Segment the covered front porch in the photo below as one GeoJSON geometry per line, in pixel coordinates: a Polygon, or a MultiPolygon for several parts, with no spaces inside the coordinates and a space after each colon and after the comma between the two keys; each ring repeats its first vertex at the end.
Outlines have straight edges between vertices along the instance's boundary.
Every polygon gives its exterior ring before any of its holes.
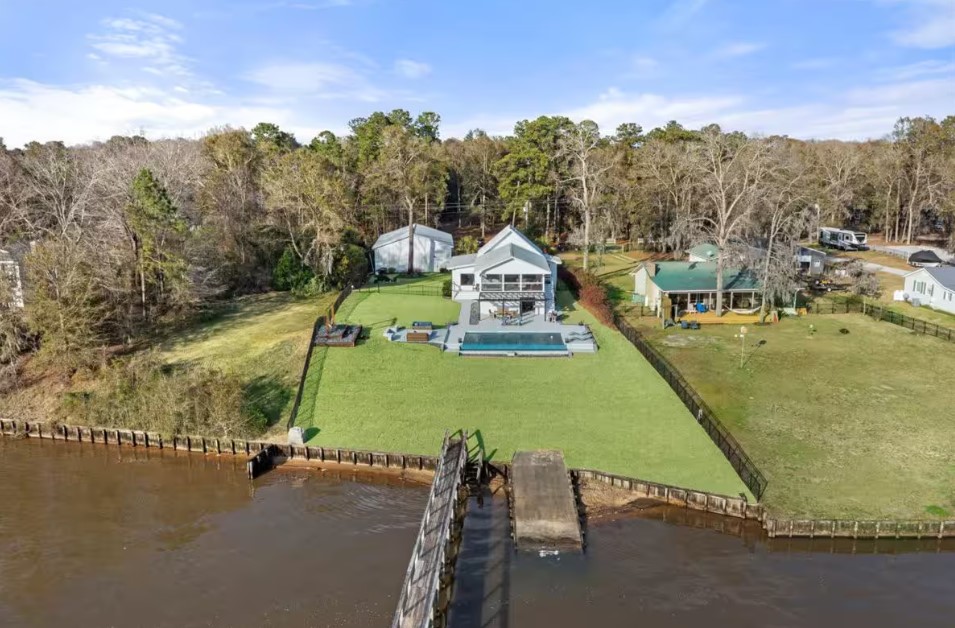
{"type": "Polygon", "coordinates": [[[694,320],[710,322],[714,319],[721,319],[733,314],[735,319],[743,317],[757,316],[763,300],[757,290],[732,290],[723,292],[723,312],[716,312],[717,302],[717,291],[675,292],[665,293],[662,298],[659,315],[663,318],[694,320]]]}

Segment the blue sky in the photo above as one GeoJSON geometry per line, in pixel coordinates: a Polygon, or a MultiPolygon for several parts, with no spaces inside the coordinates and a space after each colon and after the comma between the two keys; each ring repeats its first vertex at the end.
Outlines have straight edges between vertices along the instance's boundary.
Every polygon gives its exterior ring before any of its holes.
{"type": "Polygon", "coordinates": [[[497,135],[510,132],[516,120],[551,113],[593,119],[609,134],[618,123],[632,121],[650,128],[674,118],[693,128],[715,121],[727,128],[808,138],[860,139],[885,135],[900,115],[955,115],[955,0],[652,0],[565,2],[528,0],[434,1],[410,0],[107,0],[0,0],[0,135],[12,148],[32,139],[86,142],[119,133],[143,132],[149,137],[198,136],[215,125],[251,126],[260,121],[274,121],[306,141],[323,129],[343,132],[350,118],[399,107],[440,112],[443,136],[458,136],[477,126],[497,135]]]}

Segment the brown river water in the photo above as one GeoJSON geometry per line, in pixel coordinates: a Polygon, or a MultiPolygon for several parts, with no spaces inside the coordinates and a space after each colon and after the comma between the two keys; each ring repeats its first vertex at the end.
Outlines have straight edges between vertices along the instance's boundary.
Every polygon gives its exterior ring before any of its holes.
{"type": "MultiPolygon", "coordinates": [[[[426,499],[427,487],[390,477],[324,473],[306,470],[274,471],[250,484],[240,461],[186,454],[0,438],[0,626],[155,627],[159,626],[388,626],[426,499]]],[[[589,524],[584,555],[541,556],[513,552],[505,500],[488,497],[480,507],[472,500],[466,526],[451,617],[451,628],[618,626],[955,626],[955,545],[934,542],[898,543],[767,542],[751,534],[745,538],[646,518],[627,517],[589,524]]]]}

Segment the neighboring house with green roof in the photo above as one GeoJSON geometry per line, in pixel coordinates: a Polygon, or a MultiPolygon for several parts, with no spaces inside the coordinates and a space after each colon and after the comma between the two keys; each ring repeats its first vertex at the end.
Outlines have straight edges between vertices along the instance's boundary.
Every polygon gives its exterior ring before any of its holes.
{"type": "Polygon", "coordinates": [[[707,243],[703,243],[690,248],[687,252],[689,262],[707,262],[716,261],[719,254],[720,250],[715,244],[707,243]]]}
{"type": "MultiPolygon", "coordinates": [[[[685,311],[697,311],[697,304],[702,304],[708,310],[715,308],[717,293],[717,262],[666,261],[662,262],[646,262],[632,272],[635,282],[634,292],[638,300],[642,297],[643,304],[656,312],[658,316],[677,318],[685,311]]],[[[731,310],[751,311],[759,308],[761,287],[756,276],[748,270],[736,268],[724,268],[723,279],[724,307],[731,310]]]]}

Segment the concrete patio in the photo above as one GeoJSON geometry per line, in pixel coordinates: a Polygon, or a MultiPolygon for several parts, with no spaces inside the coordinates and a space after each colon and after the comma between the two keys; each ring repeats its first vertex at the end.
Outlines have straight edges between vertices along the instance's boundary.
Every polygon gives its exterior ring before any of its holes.
{"type": "MultiPolygon", "coordinates": [[[[511,319],[506,325],[503,319],[495,318],[485,318],[472,325],[470,308],[466,306],[461,308],[457,323],[441,326],[438,322],[436,328],[429,332],[429,341],[408,344],[426,344],[440,348],[446,351],[459,352],[465,333],[470,332],[492,333],[497,332],[509,333],[513,332],[532,333],[560,333],[569,353],[593,353],[597,351],[597,344],[588,325],[578,324],[571,325],[548,321],[544,315],[527,314],[511,319]]],[[[383,333],[384,337],[393,342],[408,342],[407,336],[410,328],[389,328],[383,333]]]]}

